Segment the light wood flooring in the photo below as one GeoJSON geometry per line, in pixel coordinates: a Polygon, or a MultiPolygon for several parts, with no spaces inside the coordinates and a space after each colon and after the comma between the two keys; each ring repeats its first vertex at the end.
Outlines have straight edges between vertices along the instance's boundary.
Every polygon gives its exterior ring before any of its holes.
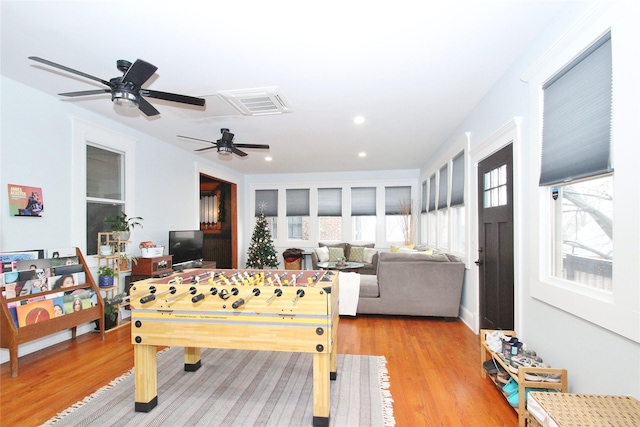
{"type": "MultiPolygon", "coordinates": [[[[361,316],[356,317],[341,317],[338,332],[338,353],[350,354],[382,355],[386,357],[395,418],[397,427],[442,427],[471,426],[478,427],[517,426],[518,420],[516,414],[489,379],[481,379],[479,340],[462,322],[423,318],[361,316]]],[[[129,325],[106,333],[104,342],[97,333],[89,333],[20,358],[18,378],[11,378],[9,363],[0,364],[0,426],[37,426],[134,367],[129,325]]]]}

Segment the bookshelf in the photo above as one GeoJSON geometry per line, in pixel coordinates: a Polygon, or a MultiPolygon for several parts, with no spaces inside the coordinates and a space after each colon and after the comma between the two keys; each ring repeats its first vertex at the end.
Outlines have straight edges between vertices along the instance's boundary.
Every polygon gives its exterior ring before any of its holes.
{"type": "MultiPolygon", "coordinates": [[[[18,351],[19,345],[71,328],[72,339],[76,338],[77,326],[97,320],[101,320],[100,325],[101,340],[104,340],[104,304],[99,288],[95,282],[84,257],[79,248],[75,248],[77,258],[85,277],[85,283],[63,288],[65,294],[83,290],[91,290],[95,293],[97,301],[96,305],[56,317],[51,317],[47,314],[48,320],[38,321],[21,326],[17,326],[8,304],[15,303],[26,306],[33,303],[22,304],[23,302],[34,298],[34,295],[17,296],[12,298],[4,298],[5,286],[0,287],[0,323],[0,347],[8,349],[10,358],[10,366],[12,377],[18,377],[18,351]]],[[[59,289],[38,292],[38,297],[63,292],[59,289]]]]}

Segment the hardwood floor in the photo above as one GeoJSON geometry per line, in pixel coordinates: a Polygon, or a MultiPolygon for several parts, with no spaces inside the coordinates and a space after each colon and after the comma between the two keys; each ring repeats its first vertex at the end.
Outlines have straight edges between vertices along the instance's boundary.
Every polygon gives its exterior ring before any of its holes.
{"type": "MultiPolygon", "coordinates": [[[[382,355],[386,357],[397,427],[517,426],[517,415],[490,381],[480,377],[480,360],[479,339],[460,321],[453,322],[440,319],[363,316],[354,317],[341,317],[338,332],[338,353],[347,354],[382,355]]],[[[19,376],[12,379],[8,363],[0,364],[0,418],[2,426],[37,426],[134,367],[129,325],[106,334],[105,340],[101,341],[98,334],[90,333],[20,358],[19,376]]]]}

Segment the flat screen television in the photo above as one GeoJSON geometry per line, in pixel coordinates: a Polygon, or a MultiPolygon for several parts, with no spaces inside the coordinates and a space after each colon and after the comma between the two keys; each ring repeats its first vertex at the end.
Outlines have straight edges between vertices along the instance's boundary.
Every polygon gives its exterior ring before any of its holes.
{"type": "Polygon", "coordinates": [[[180,231],[169,231],[169,254],[173,255],[172,262],[174,269],[179,269],[197,265],[202,263],[203,257],[203,252],[204,234],[202,230],[182,230],[180,231]]]}

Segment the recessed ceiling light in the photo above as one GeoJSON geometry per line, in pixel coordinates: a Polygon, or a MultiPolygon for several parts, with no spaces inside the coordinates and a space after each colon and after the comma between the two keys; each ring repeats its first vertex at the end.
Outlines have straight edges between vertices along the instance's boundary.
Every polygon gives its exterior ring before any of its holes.
{"type": "Polygon", "coordinates": [[[265,156],[265,161],[272,161],[272,157],[268,156],[266,158],[265,156]]]}
{"type": "Polygon", "coordinates": [[[365,122],[365,117],[363,116],[356,116],[353,120],[355,124],[361,124],[365,122]]]}
{"type": "Polygon", "coordinates": [[[365,152],[361,152],[357,155],[360,157],[366,157],[366,153],[365,152]]]}

